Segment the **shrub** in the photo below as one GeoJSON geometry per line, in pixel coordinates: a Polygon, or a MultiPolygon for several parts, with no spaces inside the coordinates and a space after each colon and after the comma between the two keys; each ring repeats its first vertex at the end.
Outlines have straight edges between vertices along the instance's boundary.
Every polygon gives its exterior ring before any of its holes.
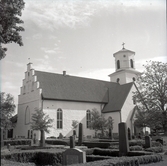
{"type": "Polygon", "coordinates": [[[152,147],[145,149],[145,151],[157,153],[159,153],[163,152],[163,148],[161,147],[152,147]]]}
{"type": "Polygon", "coordinates": [[[111,158],[110,156],[106,156],[94,155],[86,155],[86,161],[89,162],[101,160],[105,160],[111,158]]]}
{"type": "Polygon", "coordinates": [[[49,140],[45,140],[45,143],[53,145],[69,145],[69,141],[59,140],[51,140],[47,139],[49,140]]]}
{"type": "Polygon", "coordinates": [[[93,152],[94,155],[109,156],[119,156],[119,150],[105,149],[95,148],[93,152]]]}
{"type": "Polygon", "coordinates": [[[30,162],[32,162],[38,165],[57,165],[61,163],[62,161],[62,153],[56,153],[40,152],[28,152],[30,153],[25,152],[23,153],[13,153],[9,155],[1,155],[1,158],[4,159],[10,160],[13,161],[25,163],[30,162]]]}
{"type": "Polygon", "coordinates": [[[7,144],[14,145],[30,145],[31,143],[31,139],[20,139],[18,140],[4,140],[4,145],[9,145],[7,144]]]}
{"type": "Polygon", "coordinates": [[[133,146],[129,147],[130,151],[143,151],[143,148],[141,146],[137,145],[138,146],[133,146]]]}
{"type": "Polygon", "coordinates": [[[142,146],[142,148],[145,143],[145,141],[143,140],[129,140],[129,146],[142,146]]]}
{"type": "Polygon", "coordinates": [[[152,147],[162,147],[162,144],[161,143],[156,141],[152,141],[152,147]]]}
{"type": "Polygon", "coordinates": [[[108,142],[84,142],[82,143],[85,147],[86,146],[89,148],[96,148],[94,147],[101,148],[109,148],[110,147],[110,143],[108,142]]]}

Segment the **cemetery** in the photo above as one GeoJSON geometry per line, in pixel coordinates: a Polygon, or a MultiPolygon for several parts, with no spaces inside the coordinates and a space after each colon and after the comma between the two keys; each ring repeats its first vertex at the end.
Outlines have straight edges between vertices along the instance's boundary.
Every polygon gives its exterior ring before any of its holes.
{"type": "Polygon", "coordinates": [[[119,138],[114,140],[108,139],[93,138],[91,139],[83,139],[82,123],[79,124],[79,134],[77,139],[75,135],[73,135],[68,138],[50,138],[45,140],[44,147],[40,146],[40,142],[29,139],[21,139],[5,140],[1,141],[1,160],[2,164],[6,162],[11,162],[11,165],[17,165],[21,164],[33,166],[41,165],[45,166],[48,165],[58,166],[65,165],[78,165],[80,166],[85,165],[90,166],[99,165],[103,166],[128,165],[135,166],[143,164],[154,163],[163,161],[163,157],[167,155],[164,148],[167,146],[165,140],[162,146],[161,142],[152,141],[150,136],[146,135],[144,139],[132,138],[130,131],[126,128],[126,123],[121,122],[123,123],[119,123],[119,138]]]}

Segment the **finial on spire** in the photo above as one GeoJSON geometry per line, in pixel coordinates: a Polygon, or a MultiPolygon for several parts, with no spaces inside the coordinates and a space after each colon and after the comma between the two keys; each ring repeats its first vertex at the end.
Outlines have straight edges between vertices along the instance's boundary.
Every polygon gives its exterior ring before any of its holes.
{"type": "Polygon", "coordinates": [[[126,49],[124,47],[125,43],[123,42],[122,44],[123,48],[121,49],[126,49]]]}

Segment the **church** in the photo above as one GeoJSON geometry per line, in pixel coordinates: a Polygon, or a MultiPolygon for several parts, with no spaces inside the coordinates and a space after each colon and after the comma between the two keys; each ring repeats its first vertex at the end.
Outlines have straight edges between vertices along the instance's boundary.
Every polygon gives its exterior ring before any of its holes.
{"type": "MultiPolygon", "coordinates": [[[[98,110],[106,119],[111,116],[114,120],[113,127],[113,135],[118,136],[118,124],[121,122],[126,122],[133,135],[135,131],[134,122],[134,116],[136,109],[135,101],[132,99],[133,91],[136,91],[134,84],[135,78],[142,73],[139,73],[135,68],[135,59],[134,61],[135,52],[125,49],[123,44],[123,48],[119,51],[113,54],[115,61],[115,72],[109,75],[111,81],[105,81],[68,75],[65,71],[61,74],[45,72],[46,71],[38,71],[32,68],[32,63],[27,64],[27,70],[20,89],[20,93],[18,97],[18,109],[17,122],[13,134],[15,137],[26,138],[32,138],[35,132],[39,139],[40,131],[32,131],[31,126],[31,119],[32,115],[36,109],[42,109],[44,113],[48,114],[50,118],[54,119],[52,128],[50,128],[50,133],[45,133],[45,137],[52,137],[50,136],[58,137],[60,133],[65,137],[71,136],[73,131],[72,125],[73,121],[77,121],[83,124],[83,133],[85,138],[93,138],[95,135],[95,131],[89,127],[91,110],[95,109],[98,110]]],[[[76,131],[78,135],[78,129],[76,131]]]]}

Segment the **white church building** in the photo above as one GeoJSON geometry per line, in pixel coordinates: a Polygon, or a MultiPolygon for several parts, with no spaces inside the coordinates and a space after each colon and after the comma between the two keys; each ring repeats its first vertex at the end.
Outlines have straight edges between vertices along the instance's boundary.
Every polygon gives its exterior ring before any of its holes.
{"type": "MultiPolygon", "coordinates": [[[[109,75],[111,81],[105,81],[67,75],[65,71],[61,74],[54,73],[50,73],[45,71],[38,71],[32,68],[32,63],[27,64],[27,70],[25,74],[20,92],[18,103],[18,110],[17,121],[16,126],[13,132],[13,136],[30,138],[35,132],[39,138],[39,131],[31,131],[31,119],[32,115],[36,109],[41,109],[50,116],[50,118],[54,119],[53,126],[50,130],[49,134],[45,134],[46,137],[55,136],[53,137],[58,137],[60,133],[65,137],[68,137],[72,135],[72,122],[77,121],[83,124],[83,133],[85,137],[94,137],[96,131],[90,129],[88,125],[90,121],[90,114],[93,109],[97,110],[107,118],[110,116],[114,119],[113,130],[113,134],[118,135],[118,124],[121,122],[126,122],[128,128],[130,128],[132,133],[134,133],[134,115],[136,106],[132,98],[133,94],[132,92],[136,90],[133,82],[136,77],[141,73],[135,70],[135,59],[134,61],[135,52],[128,50],[123,47],[121,50],[113,54],[115,61],[115,65],[116,71],[109,75]]],[[[78,135],[78,129],[77,132],[78,135]]]]}

